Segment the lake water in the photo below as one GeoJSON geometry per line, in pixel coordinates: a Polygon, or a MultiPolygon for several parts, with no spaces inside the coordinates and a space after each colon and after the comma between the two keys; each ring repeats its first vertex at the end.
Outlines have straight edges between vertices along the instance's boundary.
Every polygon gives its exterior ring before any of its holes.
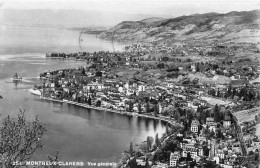
{"type": "Polygon", "coordinates": [[[107,41],[96,38],[96,35],[83,34],[79,33],[82,31],[74,31],[66,29],[58,28],[48,28],[32,27],[16,26],[12,26],[0,25],[0,54],[10,54],[33,53],[40,53],[59,52],[63,52],[68,53],[73,52],[88,51],[90,52],[103,50],[107,51],[122,50],[126,44],[122,44],[115,42],[107,41]]]}
{"type": "MultiPolygon", "coordinates": [[[[26,115],[29,120],[38,115],[40,121],[46,123],[47,131],[43,138],[44,147],[42,151],[37,151],[33,157],[33,160],[46,160],[48,154],[54,154],[57,150],[60,155],[60,159],[64,161],[84,161],[84,163],[89,161],[96,162],[102,161],[117,162],[120,157],[120,153],[128,149],[131,141],[134,145],[146,140],[146,136],[154,136],[157,132],[160,135],[165,132],[165,125],[160,122],[147,119],[142,119],[135,117],[129,118],[129,117],[103,111],[98,111],[79,107],[72,105],[51,102],[40,100],[40,98],[29,93],[28,89],[32,88],[35,84],[39,84],[40,80],[37,78],[41,72],[51,69],[58,69],[65,68],[76,67],[86,64],[83,62],[71,60],[53,59],[45,58],[45,52],[62,51],[71,52],[82,51],[78,45],[78,39],[79,33],[75,31],[53,29],[14,27],[5,28],[3,26],[0,31],[1,36],[0,41],[0,95],[4,96],[0,101],[0,113],[2,118],[8,115],[16,116],[19,109],[26,110],[26,115]],[[16,71],[24,80],[17,84],[13,83],[11,79],[16,71]]],[[[114,46],[108,41],[103,41],[98,39],[93,35],[84,35],[82,47],[86,51],[111,50],[123,48],[124,44],[114,44],[114,46]]]]}

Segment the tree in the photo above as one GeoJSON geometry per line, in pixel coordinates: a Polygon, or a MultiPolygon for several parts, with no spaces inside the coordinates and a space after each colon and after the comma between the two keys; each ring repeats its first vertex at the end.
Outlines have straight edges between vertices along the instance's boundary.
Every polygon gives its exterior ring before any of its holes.
{"type": "Polygon", "coordinates": [[[188,151],[186,161],[192,161],[193,159],[191,157],[190,151],[189,153],[188,151]]]}
{"type": "Polygon", "coordinates": [[[87,74],[85,72],[85,68],[82,68],[82,75],[83,75],[87,74]]]}
{"type": "Polygon", "coordinates": [[[154,140],[153,137],[149,136],[147,138],[147,146],[148,152],[151,148],[154,140]]]}
{"type": "Polygon", "coordinates": [[[162,61],[166,61],[165,62],[169,61],[169,57],[165,57],[167,56],[163,57],[162,56],[162,61]]]}
{"type": "Polygon", "coordinates": [[[134,107],[133,102],[131,100],[129,103],[129,112],[132,112],[134,107]]]}
{"type": "Polygon", "coordinates": [[[198,64],[196,67],[196,72],[200,72],[200,68],[198,64]]]}
{"type": "Polygon", "coordinates": [[[96,73],[97,78],[98,77],[102,77],[102,72],[98,71],[96,73]]]}
{"type": "Polygon", "coordinates": [[[206,161],[205,167],[210,168],[216,168],[216,163],[213,161],[207,160],[209,161],[206,161]]]}
{"type": "Polygon", "coordinates": [[[217,97],[220,97],[220,91],[218,87],[217,93],[217,97]]]}
{"type": "Polygon", "coordinates": [[[160,138],[159,140],[158,134],[158,132],[155,137],[155,143],[157,147],[160,147],[161,145],[160,138]]]}
{"type": "Polygon", "coordinates": [[[151,110],[150,107],[150,103],[148,101],[146,104],[146,111],[148,114],[151,110]]]}
{"type": "Polygon", "coordinates": [[[165,65],[164,63],[159,63],[157,66],[157,68],[162,69],[166,66],[165,65]]]}
{"type": "Polygon", "coordinates": [[[205,144],[203,147],[203,155],[205,156],[209,156],[209,150],[207,146],[205,144]]]}
{"type": "Polygon", "coordinates": [[[232,93],[232,98],[233,100],[235,95],[236,97],[237,90],[236,92],[236,88],[233,88],[232,93]]]}
{"type": "Polygon", "coordinates": [[[65,78],[65,72],[63,70],[61,76],[63,78],[65,78]]]}
{"type": "Polygon", "coordinates": [[[134,152],[133,147],[132,141],[130,144],[129,151],[130,156],[132,156],[134,152]]]}
{"type": "Polygon", "coordinates": [[[139,148],[143,153],[147,153],[148,151],[147,142],[145,143],[146,142],[142,143],[141,144],[139,147],[139,148]]]}
{"type": "Polygon", "coordinates": [[[178,122],[176,123],[180,123],[181,120],[179,119],[181,119],[179,110],[176,110],[175,112],[175,116],[174,116],[176,121],[178,122]]]}
{"type": "Polygon", "coordinates": [[[255,156],[254,160],[258,162],[259,162],[259,153],[258,149],[256,149],[254,155],[255,153],[254,157],[255,156]]]}
{"type": "Polygon", "coordinates": [[[88,104],[91,105],[91,97],[89,96],[88,100],[88,104]]]}
{"type": "Polygon", "coordinates": [[[99,107],[101,106],[101,101],[99,99],[96,103],[96,106],[99,107]]]}
{"type": "Polygon", "coordinates": [[[142,108],[140,103],[138,103],[138,113],[141,113],[142,112],[142,108]]]}
{"type": "Polygon", "coordinates": [[[170,135],[170,131],[168,123],[166,126],[166,134],[167,136],[170,135]]]}
{"type": "Polygon", "coordinates": [[[149,168],[149,165],[148,158],[146,158],[145,168],[149,168]]]}
{"type": "Polygon", "coordinates": [[[41,138],[46,131],[45,125],[39,122],[37,115],[33,121],[27,121],[25,115],[25,111],[20,110],[20,112],[17,116],[17,119],[7,116],[3,121],[2,125],[0,129],[0,167],[7,168],[12,168],[21,167],[21,165],[17,166],[12,164],[15,162],[25,164],[25,161],[28,161],[36,150],[42,148],[41,138]]]}
{"type": "Polygon", "coordinates": [[[154,106],[154,116],[157,117],[159,113],[159,106],[160,105],[156,104],[154,106]]]}
{"type": "Polygon", "coordinates": [[[217,129],[216,134],[217,139],[222,139],[223,135],[221,131],[221,129],[217,129]]]}
{"type": "Polygon", "coordinates": [[[214,138],[215,134],[215,133],[212,129],[210,132],[210,137],[213,138],[214,138]]]}
{"type": "Polygon", "coordinates": [[[130,160],[128,164],[129,168],[137,168],[138,166],[136,160],[136,158],[135,158],[131,160],[130,160]]]}
{"type": "Polygon", "coordinates": [[[218,105],[216,104],[214,108],[214,118],[215,122],[220,122],[220,117],[219,110],[220,112],[218,105]]]}
{"type": "Polygon", "coordinates": [[[123,164],[124,166],[130,158],[129,154],[127,153],[129,152],[123,152],[122,154],[121,152],[121,157],[119,162],[118,165],[120,168],[123,164]]]}

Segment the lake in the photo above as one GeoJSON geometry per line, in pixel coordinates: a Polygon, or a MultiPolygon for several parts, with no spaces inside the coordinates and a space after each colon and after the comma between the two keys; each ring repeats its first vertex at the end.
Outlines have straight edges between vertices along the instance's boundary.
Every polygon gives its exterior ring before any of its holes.
{"type": "Polygon", "coordinates": [[[122,43],[107,41],[109,40],[102,40],[96,37],[96,35],[85,34],[81,34],[81,31],[74,31],[62,28],[48,28],[34,27],[16,26],[0,25],[0,54],[10,54],[33,53],[40,53],[59,52],[63,52],[67,53],[85,51],[91,52],[103,50],[106,51],[115,51],[122,50],[127,43],[122,44],[122,43]]]}
{"type": "Polygon", "coordinates": [[[36,84],[42,83],[38,77],[41,72],[51,69],[73,68],[85,65],[85,62],[73,60],[54,59],[46,58],[44,53],[51,52],[70,52],[89,51],[110,50],[108,51],[121,50],[125,44],[114,43],[98,39],[93,35],[84,34],[81,38],[83,39],[81,46],[78,44],[79,32],[64,29],[44,28],[14,27],[2,27],[0,33],[0,95],[4,96],[0,101],[0,113],[2,118],[8,115],[15,117],[20,109],[25,110],[28,121],[32,119],[38,114],[40,121],[46,124],[47,131],[43,138],[44,148],[36,152],[32,159],[35,160],[46,160],[48,154],[54,154],[57,150],[62,161],[82,161],[85,163],[89,161],[96,162],[106,161],[111,162],[118,162],[122,152],[129,149],[130,142],[133,142],[135,150],[137,148],[135,145],[145,141],[147,136],[151,136],[155,137],[156,132],[160,135],[165,132],[165,125],[159,121],[155,121],[148,119],[142,119],[135,117],[130,117],[103,111],[99,111],[88,109],[66,104],[50,102],[42,100],[40,98],[29,93],[28,90],[36,84]],[[16,72],[23,77],[23,81],[17,84],[12,82],[12,77],[16,72]]]}

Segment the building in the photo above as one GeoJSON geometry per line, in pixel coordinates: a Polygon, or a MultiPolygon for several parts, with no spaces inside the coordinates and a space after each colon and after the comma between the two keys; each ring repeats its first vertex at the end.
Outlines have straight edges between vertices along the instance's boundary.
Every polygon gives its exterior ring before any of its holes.
{"type": "Polygon", "coordinates": [[[143,85],[139,85],[138,88],[138,92],[143,91],[145,91],[145,86],[143,85]]]}
{"type": "Polygon", "coordinates": [[[193,159],[198,156],[198,151],[196,147],[195,148],[194,144],[183,144],[183,148],[182,146],[183,150],[182,153],[182,157],[187,157],[187,156],[189,152],[192,159],[193,157],[193,159]]]}
{"type": "Polygon", "coordinates": [[[104,89],[104,84],[96,82],[95,83],[93,82],[91,83],[90,83],[83,87],[83,90],[90,91],[88,90],[94,89],[95,90],[99,90],[99,91],[103,89],[104,89]]]}
{"type": "Polygon", "coordinates": [[[206,120],[206,125],[212,125],[210,124],[214,123],[214,118],[210,117],[207,117],[206,120]]]}
{"type": "Polygon", "coordinates": [[[191,131],[194,133],[198,133],[199,121],[195,119],[196,120],[192,120],[191,127],[191,131]]]}
{"type": "Polygon", "coordinates": [[[129,82],[125,83],[124,87],[127,89],[129,89],[129,83],[127,83],[129,82]]]}
{"type": "Polygon", "coordinates": [[[224,128],[229,128],[231,124],[231,118],[229,114],[225,113],[223,124],[224,128]]]}
{"type": "Polygon", "coordinates": [[[172,88],[174,87],[174,83],[167,83],[167,87],[172,88]]]}
{"type": "Polygon", "coordinates": [[[217,123],[213,120],[215,119],[211,117],[207,117],[209,118],[206,118],[206,125],[209,126],[209,130],[214,131],[215,132],[217,127],[217,123]]]}
{"type": "Polygon", "coordinates": [[[213,162],[214,160],[216,164],[219,164],[220,160],[220,158],[216,156],[213,158],[213,162]]]}
{"type": "Polygon", "coordinates": [[[195,65],[191,65],[191,68],[192,72],[196,72],[196,66],[195,65]]]}
{"type": "Polygon", "coordinates": [[[177,163],[180,157],[180,154],[177,152],[173,152],[175,153],[171,153],[170,156],[170,167],[176,167],[177,165],[177,163]]]}
{"type": "Polygon", "coordinates": [[[225,157],[225,155],[223,150],[217,150],[216,152],[216,156],[220,158],[220,159],[224,159],[225,157]]]}
{"type": "Polygon", "coordinates": [[[157,162],[157,165],[153,165],[152,168],[168,168],[168,164],[164,164],[164,163],[157,162]]]}
{"type": "Polygon", "coordinates": [[[198,156],[204,156],[203,147],[204,146],[200,145],[198,147],[198,156]]]}
{"type": "Polygon", "coordinates": [[[209,126],[209,130],[216,132],[217,124],[218,123],[213,122],[215,123],[211,123],[209,126]]]}
{"type": "Polygon", "coordinates": [[[160,102],[158,103],[159,113],[160,115],[162,111],[162,106],[160,102]]]}

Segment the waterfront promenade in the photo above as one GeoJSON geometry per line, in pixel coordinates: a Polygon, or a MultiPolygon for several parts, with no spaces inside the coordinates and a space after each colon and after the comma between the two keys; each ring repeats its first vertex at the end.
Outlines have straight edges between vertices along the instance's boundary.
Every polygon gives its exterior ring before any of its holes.
{"type": "Polygon", "coordinates": [[[99,110],[104,111],[115,113],[121,114],[123,115],[134,116],[146,118],[157,120],[160,120],[165,122],[173,126],[179,126],[181,127],[182,125],[176,122],[172,119],[167,117],[159,116],[153,116],[144,114],[140,114],[131,112],[121,111],[118,110],[105,108],[101,107],[91,106],[87,104],[79,103],[72,101],[63,100],[59,100],[51,98],[45,97],[41,97],[42,100],[57,102],[71,104],[86,108],[91,109],[99,110]]]}

